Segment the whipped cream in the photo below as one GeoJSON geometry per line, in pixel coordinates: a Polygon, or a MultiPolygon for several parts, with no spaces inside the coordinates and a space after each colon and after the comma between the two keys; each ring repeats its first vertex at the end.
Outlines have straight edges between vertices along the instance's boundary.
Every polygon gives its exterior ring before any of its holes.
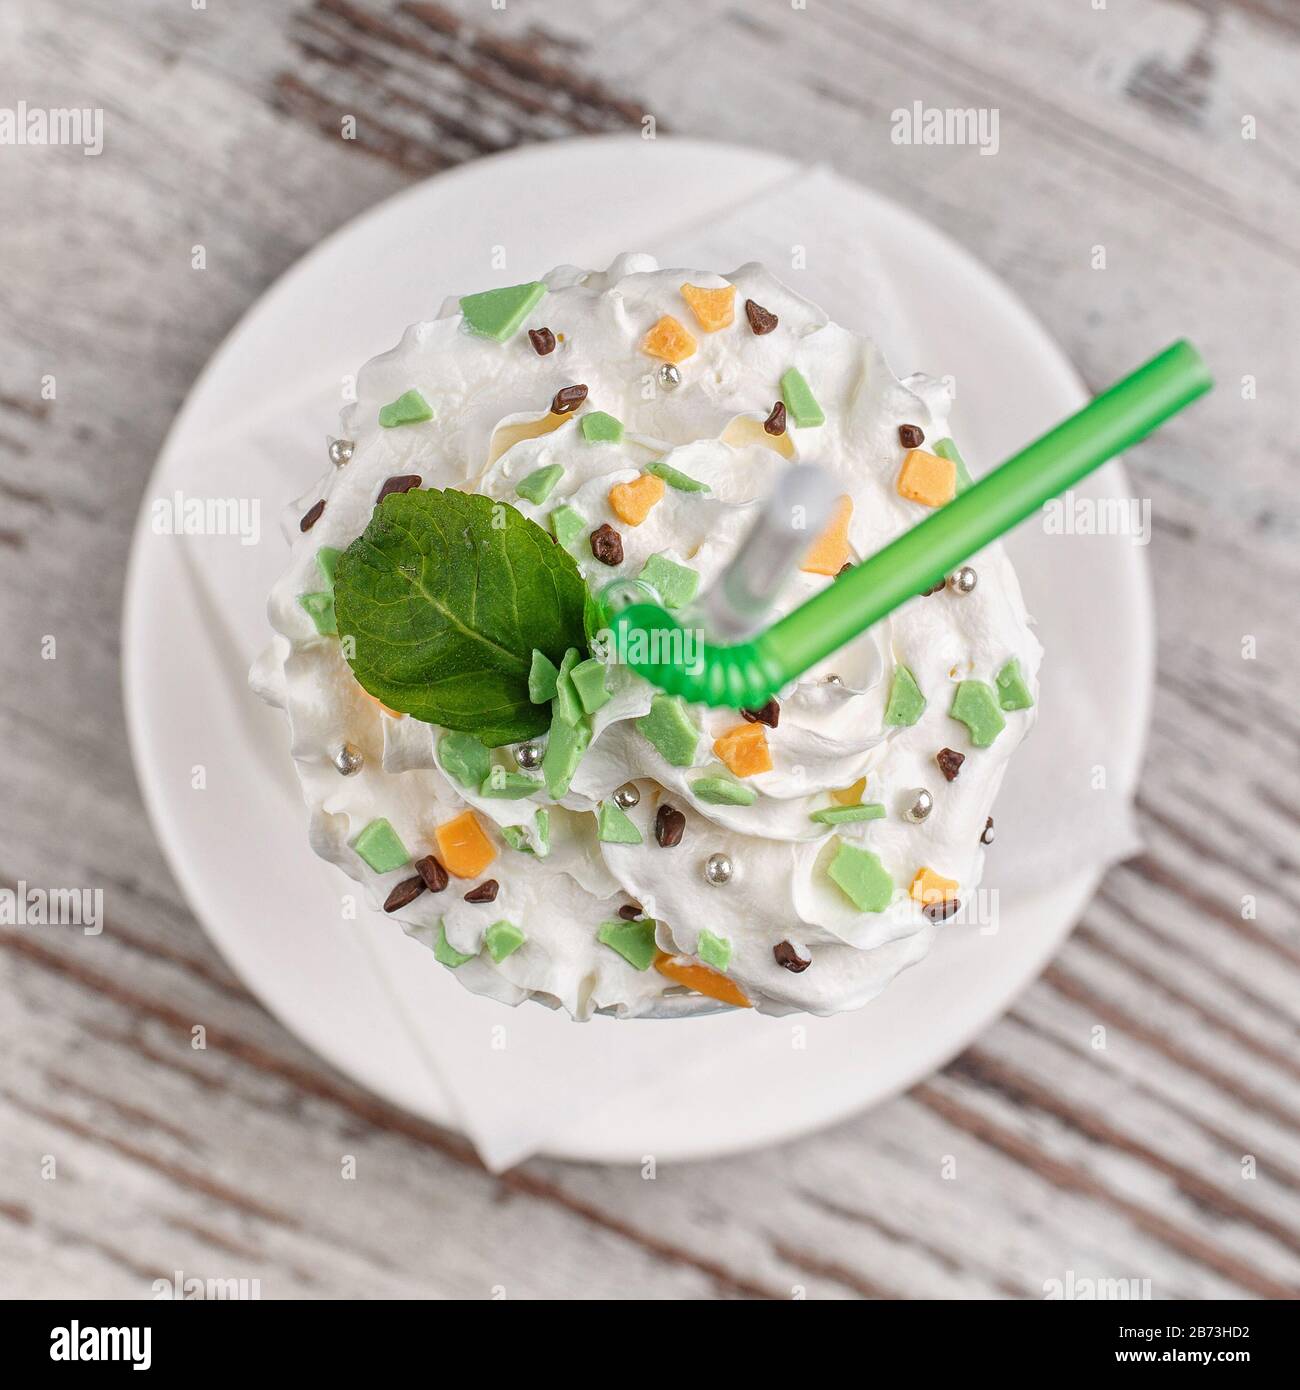
{"type": "MultiPolygon", "coordinates": [[[[751,806],[703,803],[690,783],[721,768],[712,741],[742,721],[735,711],[691,707],[703,735],[693,768],[672,767],[636,726],[657,691],[623,666],[607,670],[611,699],[593,715],[591,743],[563,800],[484,798],[441,770],[438,728],[386,711],[357,684],[336,637],[321,635],[299,598],[322,587],[316,557],[322,545],[344,550],[366,527],[386,479],[417,473],[423,487],[475,491],[511,504],[542,526],[562,503],[621,533],[625,559],[616,569],[595,561],[585,543],[573,548],[582,575],[597,594],[615,577],[633,577],[657,553],[698,572],[703,593],[731,558],[781,472],[794,460],[817,463],[851,499],[850,561],[867,556],[930,513],[897,492],[903,423],[921,428],[927,449],[947,435],[948,388],[921,374],[897,380],[872,341],[839,327],[755,263],[727,275],[660,269],[649,255],[624,255],[601,274],[564,266],[545,277],[547,293],[505,343],[467,331],[456,299],[362,369],[340,430],[355,448],[285,519],[293,555],[268,604],[277,639],[253,669],[253,688],[286,711],[315,851],[367,886],[377,905],[414,870],[375,873],[352,844],[370,822],[386,818],[414,859],[435,851],[434,827],[471,808],[498,852],[482,876],[500,883],[494,903],[466,902],[467,880],[421,895],[395,914],[411,937],[469,957],[454,972],[471,989],[511,1004],[533,997],[583,1020],[598,1010],[629,1018],[713,1006],[653,968],[638,970],[596,935],[631,900],[653,919],[660,951],[694,958],[703,929],[731,944],[727,976],[760,1011],[830,1013],[864,1004],[927,951],[937,932],[972,927],[931,921],[907,890],[922,867],[954,881],[967,900],[983,874],[981,837],[1008,760],[1032,723],[1034,709],[1012,711],[992,746],[977,748],[948,712],[959,680],[993,681],[1013,657],[1035,699],[1040,655],[1011,565],[998,544],[974,557],[975,590],[918,596],[779,696],[779,727],[765,731],[773,767],[743,780],[758,796],[751,806]],[[841,841],[872,851],[895,883],[893,900],[880,912],[861,912],[827,872],[841,841]],[[710,487],[706,494],[668,489],[640,525],[627,525],[610,509],[609,489],[659,461],[710,487]],[[792,365],[805,377],[825,414],[825,424],[772,436],[761,428],[792,365]],[[698,341],[670,391],[641,342],[663,314],[675,316],[698,341]],[[602,843],[596,836],[599,804],[630,781],[641,795],[627,813],[642,835],[640,845],[602,843]],[[682,285],[736,289],[734,322],[706,333],[681,295],[682,285]],[[883,818],[834,826],[810,815],[861,778],[883,818]],[[899,663],[910,670],[928,704],[913,726],[885,724],[892,672],[899,663]],[[430,405],[432,421],[381,428],[379,410],[414,387],[430,405]],[[532,828],[539,805],[549,812],[550,848],[544,856],[511,848],[501,827],[532,828]],[[579,422],[590,409],[613,414],[626,428],[621,444],[587,442],[579,422]],[[525,943],[497,964],[484,946],[485,929],[504,919],[523,930],[525,943]],[[681,843],[663,849],[654,836],[655,811],[666,801],[687,818],[681,843]],[[553,463],[564,472],[541,506],[517,495],[519,481],[553,463]],[[558,417],[548,411],[556,390],[577,382],[589,387],[581,411],[558,417]],[[751,298],[779,318],[773,332],[754,334],[742,308],[751,298]],[[720,886],[705,879],[704,863],[717,852],[729,856],[733,876],[720,886]],[[902,814],[920,787],[930,791],[934,810],[918,825],[902,814]],[[958,776],[949,783],[934,761],[943,747],[966,755],[958,776]],[[343,743],[361,750],[362,768],[342,777],[334,762],[343,743]],[[547,326],[559,341],[547,356],[533,350],[526,330],[547,326]],[[796,973],[777,962],[781,942],[811,964],[796,973]],[[298,518],[321,498],[325,509],[306,534],[298,518]]],[[[774,618],[833,582],[802,570],[783,589],[774,618]]],[[[509,747],[492,759],[516,770],[509,747]]]]}

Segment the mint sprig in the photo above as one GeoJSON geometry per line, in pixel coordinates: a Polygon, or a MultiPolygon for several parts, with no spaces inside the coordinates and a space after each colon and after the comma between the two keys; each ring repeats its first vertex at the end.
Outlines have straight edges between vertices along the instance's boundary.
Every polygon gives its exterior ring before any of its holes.
{"type": "Polygon", "coordinates": [[[337,561],[334,592],[337,623],[352,669],[363,688],[387,706],[444,728],[476,734],[489,748],[535,736],[548,726],[548,709],[531,703],[528,682],[534,648],[559,665],[569,647],[585,648],[593,605],[573,557],[512,506],[480,495],[429,489],[389,495],[376,510],[366,530],[337,561]]]}

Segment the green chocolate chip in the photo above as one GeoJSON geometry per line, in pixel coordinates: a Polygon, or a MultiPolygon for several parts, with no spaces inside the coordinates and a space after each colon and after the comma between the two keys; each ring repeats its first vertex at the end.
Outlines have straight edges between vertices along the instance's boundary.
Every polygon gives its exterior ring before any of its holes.
{"type": "Polygon", "coordinates": [[[541,505],[548,498],[564,471],[561,465],[554,464],[535,469],[517,484],[516,491],[519,496],[536,505],[541,505]]]}
{"type": "Polygon", "coordinates": [[[311,618],[319,634],[328,636],[337,635],[337,622],[335,612],[333,593],[321,591],[300,595],[299,603],[311,618]]]}
{"type": "Polygon", "coordinates": [[[608,702],[611,697],[605,685],[606,673],[605,667],[597,658],[590,658],[575,665],[569,673],[570,680],[584,711],[588,714],[592,714],[608,702]]]}
{"type": "Polygon", "coordinates": [[[964,461],[951,438],[944,437],[933,445],[933,453],[954,463],[956,468],[956,494],[959,495],[973,485],[973,480],[964,461]]]}
{"type": "Polygon", "coordinates": [[[598,817],[598,840],[603,843],[626,844],[637,845],[643,843],[643,838],[636,826],[621,808],[611,801],[601,801],[598,817]]]}
{"type": "Polygon", "coordinates": [[[729,966],[733,949],[729,940],[715,935],[706,929],[702,929],[697,937],[696,955],[704,964],[720,972],[725,972],[729,966]]]}
{"type": "Polygon", "coordinates": [[[912,726],[918,721],[926,707],[926,701],[909,669],[901,664],[895,666],[888,703],[884,716],[884,724],[898,726],[912,726]]]}
{"type": "Polygon", "coordinates": [[[524,319],[539,302],[547,290],[543,282],[532,282],[476,293],[461,297],[460,306],[466,325],[477,334],[502,342],[506,341],[519,329],[524,319]]]}
{"type": "Polygon", "coordinates": [[[636,726],[669,764],[680,767],[687,767],[693,764],[700,731],[691,719],[680,697],[656,693],[652,700],[650,711],[636,722],[636,726]]]}
{"type": "Polygon", "coordinates": [[[499,766],[493,766],[488,775],[481,783],[479,789],[480,796],[486,799],[495,799],[518,800],[533,794],[541,789],[542,783],[520,772],[509,771],[499,766]]]}
{"type": "Polygon", "coordinates": [[[803,375],[796,368],[792,367],[782,375],[780,386],[782,398],[787,410],[795,425],[802,428],[819,427],[825,423],[825,415],[803,375]]]}
{"type": "Polygon", "coordinates": [[[690,784],[692,792],[703,802],[720,805],[747,806],[754,804],[758,796],[755,790],[726,776],[707,776],[698,779],[690,784]]]}
{"type": "Polygon", "coordinates": [[[573,776],[590,741],[590,729],[585,719],[569,724],[557,713],[552,720],[548,742],[542,764],[543,776],[548,793],[555,800],[560,800],[568,791],[573,776]]]}
{"type": "Polygon", "coordinates": [[[316,560],[318,568],[328,586],[332,591],[337,562],[343,552],[339,549],[323,545],[316,553],[316,560]]]}
{"type": "Polygon", "coordinates": [[[359,856],[377,873],[387,873],[402,867],[410,862],[410,855],[387,819],[379,818],[369,823],[354,840],[353,847],[359,856]]]}
{"type": "Polygon", "coordinates": [[[533,649],[528,684],[530,702],[537,704],[544,704],[555,698],[558,670],[545,654],[537,649],[533,649]]]}
{"type": "Polygon", "coordinates": [[[602,924],[598,931],[598,940],[615,951],[637,970],[644,971],[652,965],[656,956],[655,925],[653,918],[637,921],[609,921],[602,924]]]}
{"type": "Polygon", "coordinates": [[[492,766],[489,751],[475,735],[465,732],[447,732],[440,738],[438,745],[438,757],[445,772],[466,788],[477,788],[489,774],[492,766]]]}
{"type": "Polygon", "coordinates": [[[488,927],[484,933],[484,942],[494,962],[499,963],[524,944],[526,938],[524,932],[514,924],[505,920],[500,920],[488,927]]]}
{"type": "Polygon", "coordinates": [[[855,806],[834,806],[822,808],[812,813],[810,817],[814,822],[830,825],[868,821],[885,817],[887,808],[881,803],[862,803],[855,806]]]}
{"type": "Polygon", "coordinates": [[[438,930],[438,936],[434,946],[434,956],[443,965],[454,969],[473,959],[475,955],[462,953],[453,948],[448,941],[444,925],[440,920],[438,930]]]}
{"type": "Polygon", "coordinates": [[[543,808],[536,812],[533,828],[523,825],[504,825],[499,827],[501,834],[511,848],[521,853],[532,854],[538,857],[545,857],[549,852],[549,813],[543,808]]]}
{"type": "Polygon", "coordinates": [[[690,493],[709,493],[711,489],[710,485],[694,479],[661,461],[649,464],[645,471],[660,478],[669,486],[677,490],[690,493]]]}
{"type": "Polygon", "coordinates": [[[560,545],[567,550],[586,535],[590,528],[587,519],[573,507],[563,504],[552,512],[549,519],[551,531],[560,545]]]}
{"type": "Polygon", "coordinates": [[[404,393],[395,400],[381,408],[378,415],[378,422],[382,427],[390,428],[428,421],[433,418],[433,411],[419,391],[412,388],[404,393]]]}
{"type": "Polygon", "coordinates": [[[1018,710],[1032,707],[1034,702],[1028,686],[1023,678],[1017,658],[1010,658],[1000,669],[995,677],[998,694],[998,703],[1003,710],[1018,710]]]}
{"type": "Polygon", "coordinates": [[[996,694],[991,686],[979,680],[967,680],[959,683],[949,712],[951,717],[966,725],[972,742],[977,748],[990,746],[1005,727],[1005,720],[1000,711],[996,694]]]}
{"type": "Polygon", "coordinates": [[[582,703],[571,678],[571,673],[579,663],[580,653],[577,648],[569,648],[562,660],[556,679],[556,692],[553,705],[553,717],[558,717],[568,724],[574,724],[580,721],[583,715],[582,703]]]}
{"type": "Polygon", "coordinates": [[[828,870],[829,876],[861,912],[882,912],[892,900],[894,889],[893,880],[877,855],[865,849],[840,841],[828,870]]]}
{"type": "Polygon", "coordinates": [[[624,436],[624,427],[618,419],[603,411],[591,411],[581,417],[580,425],[584,438],[589,442],[604,442],[621,443],[624,436]]]}
{"type": "Polygon", "coordinates": [[[681,608],[693,600],[698,589],[700,576],[697,571],[669,560],[663,554],[654,554],[647,560],[638,577],[643,582],[653,587],[658,593],[665,607],[669,609],[681,608]]]}

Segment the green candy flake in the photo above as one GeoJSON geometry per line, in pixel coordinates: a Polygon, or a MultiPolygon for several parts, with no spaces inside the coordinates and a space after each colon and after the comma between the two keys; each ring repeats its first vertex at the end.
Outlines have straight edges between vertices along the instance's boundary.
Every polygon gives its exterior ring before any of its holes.
{"type": "Polygon", "coordinates": [[[672,766],[687,767],[693,764],[700,731],[691,719],[681,698],[657,693],[652,700],[650,712],[636,721],[636,727],[672,766]]]}
{"type": "Polygon", "coordinates": [[[580,425],[584,438],[589,442],[602,442],[621,443],[624,436],[624,427],[618,419],[603,411],[592,411],[582,416],[580,425]]]}
{"type": "Polygon", "coordinates": [[[485,930],[484,942],[494,962],[498,964],[524,944],[526,938],[524,932],[514,924],[504,919],[494,923],[485,930]]]}
{"type": "Polygon", "coordinates": [[[561,719],[568,724],[576,724],[581,720],[584,713],[581,700],[571,678],[572,672],[579,663],[580,653],[577,648],[569,648],[562,659],[556,680],[556,692],[553,705],[553,716],[561,719]]]}
{"type": "Polygon", "coordinates": [[[884,724],[898,726],[911,726],[916,724],[926,707],[926,701],[909,669],[899,663],[894,668],[890,694],[884,717],[884,724]]]}
{"type": "Polygon", "coordinates": [[[299,603],[312,619],[318,634],[326,636],[337,635],[337,623],[333,593],[328,591],[300,594],[299,603]]]}
{"type": "Polygon", "coordinates": [[[598,840],[603,843],[640,845],[644,839],[636,826],[621,808],[611,801],[602,801],[598,813],[598,840]]]}
{"type": "Polygon", "coordinates": [[[544,704],[555,698],[558,674],[557,668],[543,652],[533,648],[528,682],[529,700],[536,704],[544,704]]]}
{"type": "Polygon", "coordinates": [[[382,407],[378,414],[378,422],[382,428],[390,428],[424,422],[433,418],[433,411],[419,391],[413,388],[408,390],[392,402],[382,407]]]}
{"type": "Polygon", "coordinates": [[[549,813],[544,807],[535,813],[533,828],[523,825],[499,826],[501,833],[511,848],[519,852],[544,857],[549,853],[549,813]]]}
{"type": "Polygon", "coordinates": [[[608,702],[611,697],[605,685],[606,673],[604,665],[597,658],[590,658],[575,665],[567,675],[585,713],[592,714],[608,702]]]}
{"type": "Polygon", "coordinates": [[[607,921],[598,928],[598,940],[615,951],[639,971],[644,971],[652,965],[656,956],[655,925],[653,918],[633,922],[617,921],[607,921]]]}
{"type": "Polygon", "coordinates": [[[542,765],[543,776],[547,791],[553,800],[560,800],[566,795],[573,777],[590,741],[590,728],[584,719],[572,724],[564,721],[557,713],[553,719],[547,746],[542,765]]]}
{"type": "Polygon", "coordinates": [[[466,788],[477,788],[489,774],[492,766],[489,751],[474,734],[460,732],[447,732],[438,742],[438,757],[444,771],[466,788]]]}
{"type": "Polygon", "coordinates": [[[557,541],[567,551],[589,531],[589,523],[583,515],[570,505],[564,504],[550,513],[549,521],[551,530],[557,541]]]}
{"type": "Polygon", "coordinates": [[[503,343],[516,333],[526,317],[540,301],[547,289],[543,282],[530,282],[523,284],[476,293],[461,297],[459,303],[466,324],[473,332],[503,343]]]}
{"type": "Polygon", "coordinates": [[[370,822],[353,841],[353,848],[368,866],[377,873],[387,873],[402,867],[410,862],[410,855],[387,819],[380,818],[370,822]]]}
{"type": "Polygon", "coordinates": [[[518,800],[533,794],[542,788],[540,782],[520,772],[509,771],[499,766],[491,767],[489,774],[480,784],[479,795],[486,799],[518,800]]]}
{"type": "Polygon", "coordinates": [[[803,375],[796,368],[792,367],[782,375],[780,386],[782,398],[789,414],[797,427],[804,428],[819,427],[825,423],[825,415],[803,375]]]}
{"type": "Polygon", "coordinates": [[[529,474],[516,485],[516,493],[526,500],[540,506],[548,498],[564,471],[561,465],[551,464],[537,469],[529,474]]]}
{"type": "Polygon", "coordinates": [[[716,936],[706,929],[702,929],[697,939],[696,954],[702,963],[719,972],[724,972],[729,968],[732,952],[731,943],[728,939],[716,936]]]}
{"type": "Polygon", "coordinates": [[[973,480],[966,465],[953,440],[946,437],[933,444],[933,453],[954,463],[956,470],[956,493],[959,495],[973,485],[973,480]]]}
{"type": "Polygon", "coordinates": [[[335,570],[339,558],[343,552],[339,549],[323,545],[316,553],[316,563],[326,583],[332,591],[335,570]]]}
{"type": "Polygon", "coordinates": [[[681,608],[693,600],[698,589],[700,576],[697,571],[669,560],[662,554],[654,554],[647,560],[638,577],[643,582],[653,587],[659,594],[665,607],[669,609],[681,608]]]}
{"type": "Polygon", "coordinates": [[[757,799],[756,791],[728,777],[722,776],[707,776],[698,779],[691,783],[691,789],[697,798],[707,803],[720,805],[747,806],[752,805],[757,799]]]}
{"type": "Polygon", "coordinates": [[[977,747],[989,747],[1005,727],[1005,720],[1000,712],[997,695],[987,683],[976,680],[967,680],[959,683],[949,712],[951,717],[967,726],[972,743],[977,747]]]}
{"type": "Polygon", "coordinates": [[[1017,658],[1010,658],[998,671],[995,678],[998,694],[998,703],[1003,710],[1018,710],[1032,707],[1034,702],[1027,684],[1024,679],[1017,658]]]}
{"type": "Polygon", "coordinates": [[[645,471],[660,478],[669,486],[677,490],[689,493],[709,493],[711,489],[710,485],[694,479],[661,461],[649,464],[645,471]]]}
{"type": "Polygon", "coordinates": [[[434,946],[434,954],[436,959],[445,966],[454,969],[473,959],[475,955],[462,953],[451,946],[447,938],[444,924],[440,920],[438,928],[438,936],[434,946]]]}
{"type": "Polygon", "coordinates": [[[892,878],[877,855],[865,849],[840,841],[828,869],[829,876],[861,912],[882,912],[893,898],[894,886],[892,878]]]}
{"type": "Polygon", "coordinates": [[[812,813],[810,817],[814,822],[831,825],[875,820],[886,816],[886,807],[880,803],[862,803],[855,806],[834,806],[822,808],[812,813]]]}

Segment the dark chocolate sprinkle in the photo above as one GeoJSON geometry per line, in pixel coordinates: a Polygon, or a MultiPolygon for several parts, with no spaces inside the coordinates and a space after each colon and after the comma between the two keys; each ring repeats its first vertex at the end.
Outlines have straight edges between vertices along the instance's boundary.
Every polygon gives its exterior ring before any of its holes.
{"type": "Polygon", "coordinates": [[[770,333],[777,327],[779,321],[777,317],[768,310],[751,299],[747,299],[745,303],[745,310],[751,329],[755,335],[764,335],[770,333]]]}
{"type": "Polygon", "coordinates": [[[495,900],[499,891],[499,883],[494,879],[488,879],[464,894],[464,901],[472,903],[487,903],[495,900]]]}
{"type": "Polygon", "coordinates": [[[945,747],[936,754],[936,762],[947,781],[951,782],[956,778],[965,759],[964,755],[950,748],[945,747]]]}
{"type": "Polygon", "coordinates": [[[641,919],[643,915],[643,908],[638,904],[634,902],[622,906],[618,910],[618,916],[622,919],[628,921],[633,921],[641,919]]]}
{"type": "Polygon", "coordinates": [[[436,893],[444,890],[448,885],[449,880],[447,871],[434,856],[428,855],[415,862],[414,866],[430,892],[436,893]]]}
{"type": "Polygon", "coordinates": [[[384,902],[383,911],[390,913],[405,907],[426,891],[426,884],[422,876],[417,875],[403,881],[394,887],[384,902]]]}
{"type": "Polygon", "coordinates": [[[550,354],[555,348],[556,344],[555,336],[548,327],[529,330],[528,336],[533,348],[538,355],[543,356],[550,354]]]}
{"type": "Polygon", "coordinates": [[[768,417],[764,422],[763,428],[769,435],[778,436],[785,434],[787,426],[787,414],[785,404],[781,401],[776,401],[768,417]]]}
{"type": "Polygon", "coordinates": [[[757,709],[744,709],[740,711],[742,718],[751,723],[761,723],[774,730],[778,727],[780,712],[780,707],[778,701],[772,697],[765,705],[757,709]]]}
{"type": "Polygon", "coordinates": [[[911,424],[903,424],[898,427],[898,437],[902,446],[909,449],[919,447],[924,441],[924,433],[918,426],[911,424]]]}
{"type": "Polygon", "coordinates": [[[986,825],[980,836],[980,842],[985,845],[989,845],[993,843],[994,839],[994,823],[993,819],[990,815],[986,821],[986,825]]]}
{"type": "Polygon", "coordinates": [[[655,836],[658,844],[662,847],[673,847],[679,844],[683,837],[686,821],[684,814],[676,808],[666,803],[659,807],[655,820],[655,836]]]}
{"type": "Polygon", "coordinates": [[[960,909],[960,901],[954,898],[926,903],[923,908],[924,915],[932,922],[942,922],[955,914],[960,909]]]}
{"type": "Polygon", "coordinates": [[[376,500],[376,506],[391,494],[404,493],[420,486],[423,478],[419,475],[398,475],[388,478],[383,484],[376,500]]]}
{"type": "Polygon", "coordinates": [[[777,964],[793,973],[800,973],[809,967],[811,960],[800,957],[792,944],[787,941],[782,941],[773,947],[773,954],[777,964]]]}
{"type": "Polygon", "coordinates": [[[593,555],[597,560],[609,566],[616,566],[622,563],[624,559],[623,541],[620,533],[608,523],[604,523],[590,534],[590,542],[593,555]]]}
{"type": "Polygon", "coordinates": [[[310,508],[303,516],[300,521],[300,531],[305,533],[311,529],[323,513],[325,506],[325,502],[322,498],[310,508]]]}
{"type": "Polygon", "coordinates": [[[578,408],[587,397],[589,388],[584,384],[574,384],[560,389],[555,393],[550,407],[551,413],[560,415],[570,413],[578,408]]]}

